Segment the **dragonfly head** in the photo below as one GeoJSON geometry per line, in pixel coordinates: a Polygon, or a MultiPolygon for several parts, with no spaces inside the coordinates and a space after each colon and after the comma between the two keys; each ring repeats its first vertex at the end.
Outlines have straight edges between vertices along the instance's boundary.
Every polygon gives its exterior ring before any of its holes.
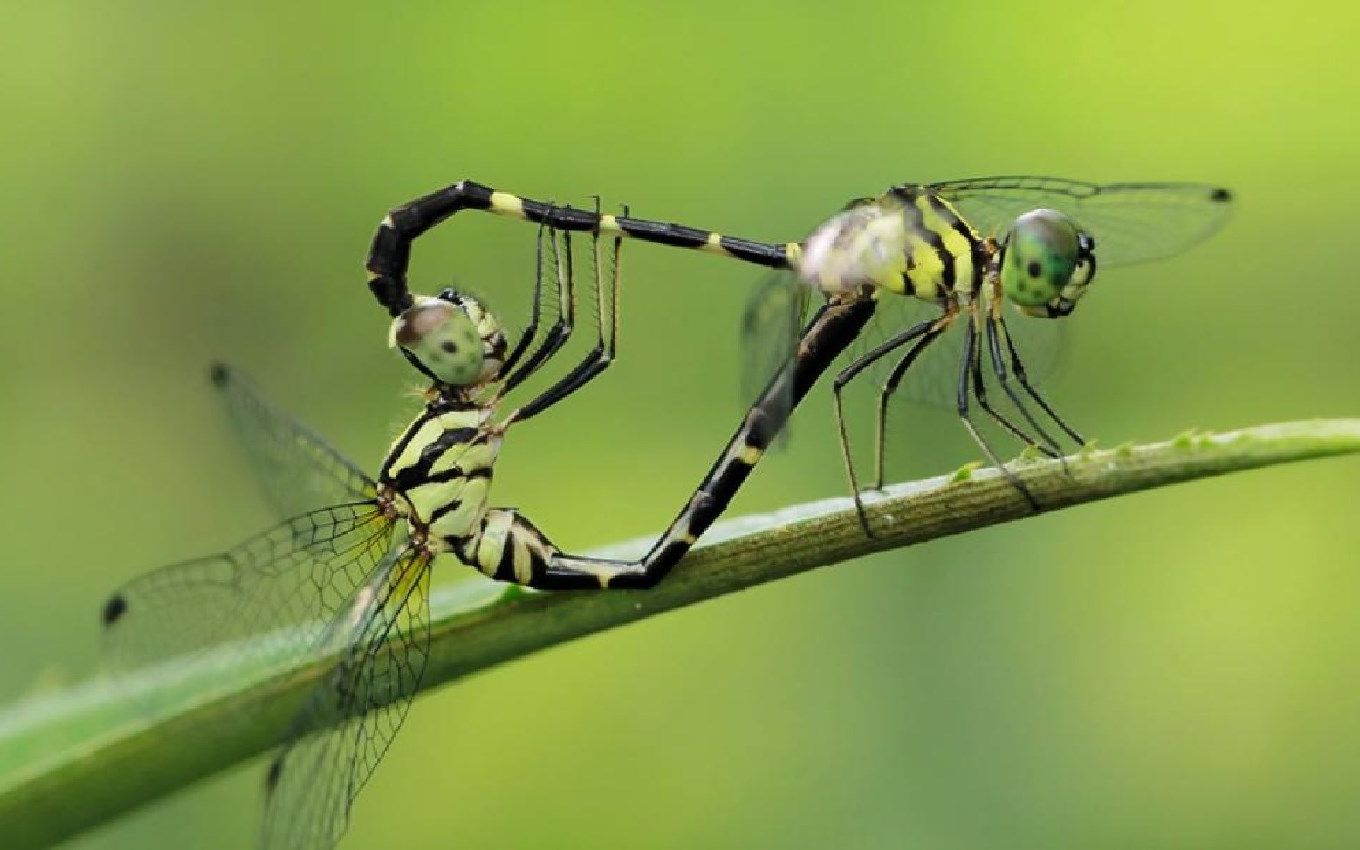
{"type": "Polygon", "coordinates": [[[412,365],[423,374],[440,384],[457,387],[477,386],[492,380],[499,375],[506,349],[506,337],[497,319],[475,299],[447,288],[436,297],[417,297],[413,305],[396,317],[389,332],[389,345],[398,348],[412,365]]]}
{"type": "Polygon", "coordinates": [[[1006,297],[1018,306],[1021,311],[1030,316],[1056,318],[1070,315],[1095,274],[1094,239],[1065,214],[1051,209],[1036,209],[1022,215],[1013,223],[1002,244],[999,263],[1001,284],[1006,297]]]}

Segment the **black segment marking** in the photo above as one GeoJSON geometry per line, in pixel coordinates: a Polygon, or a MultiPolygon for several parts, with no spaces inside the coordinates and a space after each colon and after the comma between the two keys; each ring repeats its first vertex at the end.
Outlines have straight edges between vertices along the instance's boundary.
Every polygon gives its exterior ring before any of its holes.
{"type": "Polygon", "coordinates": [[[406,431],[393,446],[384,460],[379,472],[379,480],[391,484],[391,467],[406,449],[414,437],[429,420],[437,413],[436,409],[432,406],[414,420],[408,427],[406,431]]]}
{"type": "Polygon", "coordinates": [[[719,242],[721,248],[734,258],[747,262],[773,268],[785,268],[789,265],[785,246],[762,243],[735,237],[721,236],[719,242]]]}
{"type": "Polygon", "coordinates": [[[501,548],[500,557],[493,575],[496,579],[504,581],[514,581],[515,576],[514,569],[514,551],[516,544],[513,532],[513,524],[507,531],[504,542],[501,548]]]}
{"type": "MultiPolygon", "coordinates": [[[[414,302],[406,281],[412,241],[461,210],[470,209],[503,213],[563,231],[589,231],[599,234],[601,214],[597,211],[573,209],[505,193],[516,201],[516,207],[494,210],[492,200],[494,189],[476,182],[465,180],[419,198],[391,211],[378,227],[371,243],[366,265],[370,291],[391,316],[397,316],[414,302]]],[[[624,215],[615,219],[621,232],[635,238],[665,245],[692,248],[703,248],[714,234],[710,231],[669,223],[630,218],[625,207],[624,215]]],[[[745,262],[773,268],[789,267],[787,246],[718,235],[717,244],[730,256],[745,262]]]]}
{"type": "Polygon", "coordinates": [[[444,483],[465,478],[469,480],[480,479],[489,479],[493,477],[493,470],[489,467],[480,467],[468,472],[459,467],[453,468],[429,475],[422,483],[444,483]]]}
{"type": "Polygon", "coordinates": [[[599,226],[599,216],[592,211],[574,209],[569,206],[560,207],[542,202],[520,198],[525,219],[534,223],[543,223],[558,230],[573,231],[593,231],[599,226]]]}
{"type": "Polygon", "coordinates": [[[940,234],[925,226],[922,211],[916,202],[917,196],[914,190],[899,190],[898,194],[908,199],[905,207],[906,213],[906,227],[933,251],[941,263],[941,280],[945,289],[952,289],[956,276],[954,256],[946,248],[940,234]]]}
{"type": "Polygon", "coordinates": [[[630,236],[656,243],[679,247],[698,248],[706,244],[710,232],[698,229],[675,224],[620,217],[617,222],[620,229],[630,236]]]}
{"type": "Polygon", "coordinates": [[[980,241],[965,222],[945,203],[933,193],[928,192],[926,196],[932,208],[949,226],[953,230],[964,238],[968,243],[973,266],[973,278],[971,282],[975,287],[980,281],[984,253],[980,241]]]}
{"type": "Polygon", "coordinates": [[[461,508],[462,504],[462,499],[453,499],[433,511],[430,517],[429,522],[431,525],[444,516],[461,508]]]}
{"type": "Polygon", "coordinates": [[[531,585],[546,589],[570,589],[596,585],[595,577],[603,565],[614,572],[609,587],[648,588],[658,584],[689,550],[692,540],[702,535],[725,508],[754,467],[742,456],[744,448],[772,438],[815,381],[860,333],[875,311],[876,302],[864,292],[849,302],[823,305],[803,331],[795,355],[767,386],[684,507],[647,555],[636,561],[606,561],[568,556],[545,541],[544,549],[552,554],[545,572],[532,576],[531,585]]]}
{"type": "MultiPolygon", "coordinates": [[[[432,468],[443,455],[453,448],[474,445],[485,440],[485,435],[476,428],[456,428],[444,431],[438,437],[423,448],[416,462],[400,470],[393,476],[388,466],[384,465],[383,479],[397,489],[405,491],[429,481],[432,468]]],[[[394,449],[391,457],[395,460],[407,446],[420,426],[415,426],[394,449]]],[[[418,422],[423,425],[432,415],[428,412],[418,422]]]]}

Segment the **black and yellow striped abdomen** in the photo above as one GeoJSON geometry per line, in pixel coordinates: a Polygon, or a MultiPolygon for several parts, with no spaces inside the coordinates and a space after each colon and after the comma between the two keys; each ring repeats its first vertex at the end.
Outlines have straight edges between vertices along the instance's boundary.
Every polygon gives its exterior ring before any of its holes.
{"type": "Polygon", "coordinates": [[[505,192],[465,179],[392,210],[381,222],[373,240],[366,265],[370,289],[382,305],[395,316],[412,304],[406,278],[412,240],[462,210],[478,210],[535,223],[541,223],[559,231],[593,232],[608,238],[628,238],[711,253],[771,268],[794,268],[800,249],[799,243],[769,243],[723,235],[714,231],[677,224],[556,205],[505,192]]]}

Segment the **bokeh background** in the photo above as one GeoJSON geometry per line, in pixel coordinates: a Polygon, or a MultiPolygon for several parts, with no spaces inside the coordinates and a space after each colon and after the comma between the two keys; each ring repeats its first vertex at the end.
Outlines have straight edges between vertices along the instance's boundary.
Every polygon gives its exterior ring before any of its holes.
{"type": "MultiPolygon", "coordinates": [[[[203,379],[206,362],[226,357],[369,466],[410,407],[405,366],[384,347],[386,320],[366,294],[359,262],[385,209],[464,176],[558,202],[630,202],[637,213],[768,239],[797,238],[845,200],[899,182],[1001,173],[1222,182],[1238,191],[1238,212],[1218,238],[1173,261],[1105,274],[1078,312],[1068,365],[1051,389],[1063,410],[1106,444],[1293,418],[1360,414],[1354,235],[1358,178],[1354,5],[1301,3],[1260,15],[1239,4],[1029,4],[1023,9],[961,4],[805,3],[113,3],[7,0],[0,35],[0,205],[5,273],[0,282],[0,512],[6,544],[0,583],[0,699],[81,677],[95,663],[97,606],[111,587],[149,566],[229,545],[269,521],[203,379]]],[[[1360,786],[1359,459],[1342,459],[1249,473],[1092,505],[817,572],[564,646],[426,695],[360,803],[346,847],[606,848],[1340,848],[1360,844],[1360,786]]],[[[753,273],[717,259],[638,244],[628,248],[622,360],[603,381],[510,439],[498,470],[496,501],[519,506],[561,543],[576,550],[649,533],[668,521],[736,421],[737,319],[753,273]]],[[[81,849],[250,846],[258,810],[259,763],[210,781],[72,843],[81,849]]],[[[426,291],[456,279],[518,318],[531,276],[531,228],[471,214],[419,246],[414,282],[426,291]]],[[[762,467],[734,507],[740,513],[843,492],[825,386],[801,410],[792,450],[762,467]]],[[[918,474],[944,472],[975,456],[947,415],[925,411],[913,436],[918,474]]],[[[440,581],[469,580],[452,564],[440,581]]]]}

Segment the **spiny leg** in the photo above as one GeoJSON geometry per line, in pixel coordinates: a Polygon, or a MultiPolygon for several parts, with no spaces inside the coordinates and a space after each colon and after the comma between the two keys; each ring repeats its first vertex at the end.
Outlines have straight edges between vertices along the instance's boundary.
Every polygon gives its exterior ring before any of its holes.
{"type": "MultiPolygon", "coordinates": [[[[1016,425],[992,406],[987,399],[986,388],[982,367],[982,353],[980,348],[973,359],[971,368],[974,394],[979,406],[1001,427],[1027,447],[1031,447],[1050,457],[1057,458],[1060,452],[1036,441],[1036,439],[1016,425]]],[[[978,332],[980,337],[983,332],[980,326],[978,332]]]]}
{"type": "Polygon", "coordinates": [[[508,374],[514,369],[523,355],[537,335],[541,317],[543,292],[543,249],[546,224],[540,223],[536,237],[535,254],[535,281],[530,320],[517,340],[514,348],[508,356],[501,368],[502,374],[508,374]]]}
{"type": "Polygon", "coordinates": [[[890,398],[897,390],[905,374],[928,346],[942,335],[952,322],[955,314],[951,313],[936,320],[936,325],[915,344],[897,363],[880,391],[877,407],[876,416],[875,478],[874,489],[881,490],[885,483],[885,455],[887,410],[890,398]]]}
{"type": "Polygon", "coordinates": [[[537,349],[513,372],[503,382],[501,394],[508,393],[534,373],[566,344],[574,329],[575,303],[573,254],[570,233],[561,233],[563,251],[559,252],[558,243],[559,231],[549,226],[549,242],[552,252],[554,269],[558,280],[558,318],[547,331],[537,349]]]}
{"type": "Polygon", "coordinates": [[[609,289],[607,298],[602,269],[599,232],[592,235],[592,267],[595,285],[597,342],[594,348],[564,376],[537,397],[510,414],[503,425],[531,418],[564,399],[605,371],[615,359],[618,330],[618,302],[620,287],[622,237],[613,237],[609,289]]]}
{"type": "Polygon", "coordinates": [[[421,197],[392,210],[380,224],[372,242],[366,265],[370,289],[383,307],[395,317],[412,304],[406,278],[412,241],[461,210],[479,210],[537,223],[548,221],[554,228],[565,231],[598,231],[602,234],[709,252],[769,268],[790,268],[799,253],[798,243],[768,243],[722,235],[716,232],[670,223],[565,208],[499,191],[467,179],[421,197]]]}
{"type": "Polygon", "coordinates": [[[1006,367],[1002,354],[996,324],[998,320],[993,312],[986,318],[986,339],[992,369],[997,381],[1021,415],[1043,442],[1042,451],[1051,457],[1061,458],[1062,452],[1061,447],[1039,423],[1016,392],[1010,381],[1010,375],[1006,367]]]}
{"type": "Polygon", "coordinates": [[[1004,341],[1011,358],[1011,371],[1027,393],[1079,447],[1087,444],[1085,438],[1065,422],[1029,382],[1025,369],[1003,317],[999,315],[995,317],[1000,334],[1004,341]]]}
{"type": "Polygon", "coordinates": [[[1016,408],[1044,442],[1045,446],[1040,448],[1045,455],[1057,459],[1064,473],[1070,477],[1071,471],[1061,446],[1038,422],[1027,406],[1016,392],[1010,381],[1010,374],[1007,369],[1001,352],[997,325],[1001,320],[998,312],[994,311],[987,316],[986,327],[987,342],[993,370],[998,382],[1016,408]]]}
{"type": "Polygon", "coordinates": [[[978,325],[976,307],[972,306],[970,310],[969,320],[959,370],[957,389],[957,412],[964,426],[988,459],[1022,495],[1034,511],[1041,511],[1039,503],[1027,486],[1009,469],[1002,463],[992,447],[986,440],[973,422],[969,413],[970,376],[975,367],[975,360],[978,356],[978,339],[980,332],[978,325]]]}
{"type": "Polygon", "coordinates": [[[833,404],[842,455],[859,521],[866,535],[870,537],[875,536],[869,525],[867,515],[862,502],[861,491],[855,470],[849,437],[845,422],[842,393],[846,385],[868,367],[893,351],[931,331],[940,319],[934,319],[921,322],[896,335],[865,354],[841,371],[833,382],[833,404]]]}
{"type": "Polygon", "coordinates": [[[489,511],[480,531],[461,545],[459,556],[490,574],[539,588],[556,590],[610,587],[650,587],[661,581],[701,535],[724,510],[796,406],[819,377],[861,331],[875,310],[875,301],[858,292],[848,300],[824,304],[806,328],[800,340],[797,354],[773,377],[678,516],[644,557],[633,562],[577,557],[563,553],[514,511],[489,511]]]}

